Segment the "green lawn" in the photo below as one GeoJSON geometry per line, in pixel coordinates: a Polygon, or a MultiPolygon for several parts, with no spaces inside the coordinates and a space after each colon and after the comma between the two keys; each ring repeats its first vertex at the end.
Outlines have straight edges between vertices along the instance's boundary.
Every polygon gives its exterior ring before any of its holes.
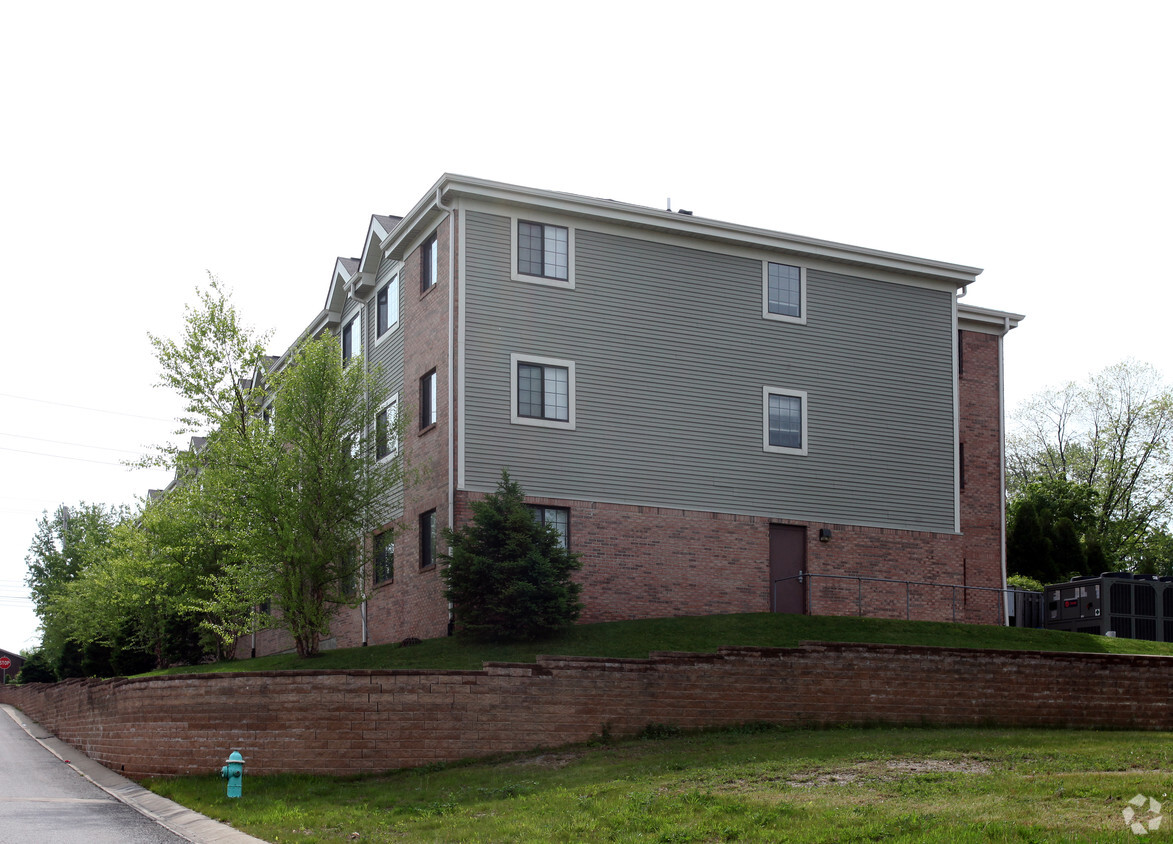
{"type": "MultiPolygon", "coordinates": [[[[795,731],[759,726],[683,735],[662,727],[643,739],[557,749],[493,760],[344,779],[298,775],[245,777],[243,798],[228,800],[222,780],[208,776],[148,782],[151,789],[271,842],[881,842],[1135,842],[1122,813],[1137,793],[1165,801],[1172,790],[1173,735],[1165,733],[1090,732],[989,729],[846,729],[795,731]]],[[[1150,835],[1153,840],[1171,835],[1168,826],[1150,835]]],[[[1140,819],[1151,820],[1147,802],[1140,819]]]]}
{"type": "Polygon", "coordinates": [[[479,669],[485,661],[533,662],[538,654],[646,658],[650,651],[714,651],[722,645],[793,647],[806,640],[865,642],[979,648],[1128,653],[1173,655],[1173,644],[1050,631],[1016,629],[997,626],[842,617],[755,613],[618,622],[575,626],[561,636],[535,643],[508,645],[479,644],[456,638],[433,639],[411,647],[388,645],[327,651],[315,658],[303,659],[292,654],[174,669],[164,673],[188,672],[407,668],[479,669]]]}
{"type": "MultiPolygon", "coordinates": [[[[272,842],[721,842],[1015,842],[1136,841],[1121,813],[1138,792],[1164,802],[1173,788],[1173,734],[985,729],[839,729],[805,732],[753,725],[742,729],[679,735],[670,727],[654,728],[641,740],[551,749],[510,757],[351,778],[287,775],[245,778],[245,797],[228,801],[222,780],[207,776],[148,782],[153,790],[272,842]]],[[[292,655],[231,662],[176,671],[307,670],[362,668],[480,668],[484,661],[533,661],[538,653],[643,658],[651,651],[712,651],[722,645],[793,646],[807,639],[964,647],[1173,655],[1173,645],[1086,635],[961,624],[767,614],[742,614],[576,626],[558,638],[526,645],[482,645],[455,638],[431,640],[412,647],[383,646],[331,651],[308,661],[292,655]]],[[[1151,838],[1171,835],[1173,819],[1151,838]]]]}

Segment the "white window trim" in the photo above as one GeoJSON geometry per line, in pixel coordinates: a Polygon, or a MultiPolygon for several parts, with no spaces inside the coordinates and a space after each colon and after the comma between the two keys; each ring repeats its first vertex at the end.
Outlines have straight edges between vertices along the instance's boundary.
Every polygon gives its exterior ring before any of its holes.
{"type": "Polygon", "coordinates": [[[398,419],[398,393],[380,408],[376,414],[375,431],[374,429],[376,456],[378,444],[377,418],[382,412],[387,411],[389,431],[388,454],[381,458],[376,458],[379,463],[387,462],[395,457],[399,450],[400,445],[396,430],[398,419]]]}
{"type": "MultiPolygon", "coordinates": [[[[399,297],[402,279],[401,271],[396,271],[385,283],[377,288],[374,297],[370,300],[375,322],[373,330],[376,334],[372,347],[377,347],[398,328],[401,319],[399,297]],[[395,319],[389,322],[387,330],[381,334],[377,334],[378,324],[378,294],[385,288],[390,288],[394,285],[396,297],[395,302],[395,319]]],[[[389,310],[390,308],[390,291],[389,293],[389,310]]]]}
{"type": "Polygon", "coordinates": [[[438,368],[434,368],[420,376],[418,383],[422,387],[423,379],[429,375],[431,376],[431,381],[429,399],[430,408],[432,419],[424,424],[423,419],[423,414],[424,408],[422,400],[419,407],[420,415],[420,424],[418,430],[422,432],[435,426],[439,423],[438,404],[439,395],[438,388],[438,368]]]}
{"type": "Polygon", "coordinates": [[[806,391],[783,388],[765,386],[762,393],[763,409],[763,451],[768,452],[804,456],[808,454],[808,400],[806,391]],[[794,397],[801,398],[801,410],[802,444],[800,448],[794,448],[771,445],[769,437],[769,397],[772,395],[794,397]]]}
{"type": "Polygon", "coordinates": [[[767,319],[796,324],[807,324],[807,268],[803,265],[784,261],[767,259],[762,261],[762,317],[767,319]],[[800,271],[800,300],[799,305],[800,313],[798,317],[770,312],[769,307],[769,267],[771,263],[797,267],[800,271]]]}
{"type": "Polygon", "coordinates": [[[576,371],[574,361],[527,354],[511,353],[510,358],[510,421],[514,424],[569,430],[574,430],[576,426],[576,371]],[[564,421],[521,416],[518,413],[517,399],[518,389],[518,363],[561,367],[568,370],[568,420],[564,421]]]}
{"type": "Polygon", "coordinates": [[[362,337],[362,322],[363,312],[361,308],[349,318],[343,321],[338,335],[339,342],[341,346],[346,327],[355,324],[355,330],[352,335],[352,349],[351,360],[362,355],[363,338],[362,337]]]}
{"type": "Polygon", "coordinates": [[[576,252],[575,239],[575,228],[566,221],[541,215],[529,215],[525,216],[513,215],[510,219],[510,276],[513,281],[517,281],[565,289],[575,289],[575,256],[576,252]],[[521,220],[538,224],[558,226],[568,230],[568,271],[566,280],[518,273],[518,224],[521,220]]]}

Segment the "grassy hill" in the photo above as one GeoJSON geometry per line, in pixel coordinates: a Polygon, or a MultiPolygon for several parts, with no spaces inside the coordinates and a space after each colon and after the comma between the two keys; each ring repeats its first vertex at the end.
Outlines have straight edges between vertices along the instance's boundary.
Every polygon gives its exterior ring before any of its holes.
{"type": "Polygon", "coordinates": [[[697,617],[685,617],[580,625],[557,637],[530,643],[497,645],[472,642],[459,637],[433,639],[414,646],[385,645],[327,651],[309,660],[290,654],[172,669],[161,673],[240,671],[420,668],[479,670],[484,662],[534,662],[538,654],[646,658],[651,651],[712,652],[722,646],[793,647],[804,641],[864,642],[971,648],[1173,655],[1173,644],[1052,631],[1019,629],[985,625],[844,617],[752,613],[697,617]]]}

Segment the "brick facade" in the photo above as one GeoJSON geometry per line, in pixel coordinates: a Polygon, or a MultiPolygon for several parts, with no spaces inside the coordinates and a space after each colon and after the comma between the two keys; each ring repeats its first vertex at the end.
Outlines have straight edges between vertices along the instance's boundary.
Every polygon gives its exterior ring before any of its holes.
{"type": "Polygon", "coordinates": [[[537,664],[487,664],[482,671],[353,671],[210,674],[0,687],[0,701],[17,707],[61,738],[107,766],[133,777],[214,772],[231,749],[242,752],[248,773],[298,772],[353,774],[581,742],[606,730],[616,736],[631,735],[651,723],[691,728],[759,721],[801,726],[869,723],[1173,730],[1168,690],[1173,683],[1173,661],[1163,657],[980,650],[885,645],[808,643],[793,649],[725,648],[714,654],[659,654],[648,660],[559,657],[541,657],[537,664]]]}

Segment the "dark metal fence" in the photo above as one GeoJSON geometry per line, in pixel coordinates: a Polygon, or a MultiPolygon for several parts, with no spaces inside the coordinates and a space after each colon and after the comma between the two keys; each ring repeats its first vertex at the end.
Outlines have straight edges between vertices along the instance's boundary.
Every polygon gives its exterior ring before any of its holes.
{"type": "Polygon", "coordinates": [[[914,590],[948,590],[952,620],[957,621],[959,594],[964,608],[968,605],[970,594],[977,594],[997,601],[1002,622],[1024,627],[1042,627],[1041,594],[1011,588],[984,587],[923,581],[847,575],[819,574],[803,572],[798,575],[773,581],[774,606],[778,606],[780,585],[795,580],[803,587],[805,612],[811,615],[817,614],[819,600],[825,607],[830,604],[842,604],[846,599],[843,592],[831,597],[820,594],[812,588],[816,578],[834,581],[855,581],[855,594],[856,614],[863,617],[866,598],[874,593],[878,584],[904,586],[904,613],[906,619],[911,620],[914,606],[922,606],[924,601],[914,601],[914,590]]]}

